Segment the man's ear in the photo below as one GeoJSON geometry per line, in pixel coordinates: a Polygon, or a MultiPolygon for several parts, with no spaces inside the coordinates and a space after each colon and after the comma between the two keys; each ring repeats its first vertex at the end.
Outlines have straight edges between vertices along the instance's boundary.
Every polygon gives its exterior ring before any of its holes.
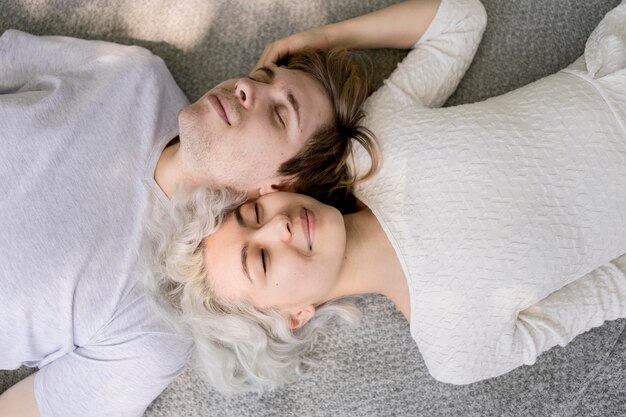
{"type": "Polygon", "coordinates": [[[262,183],[256,184],[249,189],[247,193],[247,198],[250,200],[254,200],[264,195],[272,192],[277,191],[276,186],[276,181],[273,179],[269,179],[262,183]]]}
{"type": "Polygon", "coordinates": [[[316,311],[314,305],[309,305],[298,311],[289,314],[289,318],[291,326],[291,332],[296,331],[306,324],[310,319],[314,317],[316,311]]]}
{"type": "Polygon", "coordinates": [[[275,177],[268,180],[259,186],[258,191],[259,197],[272,192],[281,191],[293,192],[295,187],[294,186],[294,181],[290,179],[283,177],[275,177]]]}
{"type": "Polygon", "coordinates": [[[278,190],[276,184],[271,184],[273,183],[269,182],[268,183],[261,186],[258,190],[259,196],[262,196],[278,190]]]}

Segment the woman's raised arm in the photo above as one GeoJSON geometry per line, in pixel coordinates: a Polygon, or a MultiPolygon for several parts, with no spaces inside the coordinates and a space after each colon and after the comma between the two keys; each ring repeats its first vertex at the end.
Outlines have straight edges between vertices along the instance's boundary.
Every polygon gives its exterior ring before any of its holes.
{"type": "Polygon", "coordinates": [[[268,45],[263,52],[257,66],[267,65],[277,61],[287,55],[308,47],[319,49],[339,48],[352,49],[381,48],[388,48],[409,49],[417,42],[427,29],[435,16],[441,0],[409,0],[365,15],[301,32],[276,41],[268,45]]]}
{"type": "Polygon", "coordinates": [[[390,100],[382,99],[373,100],[384,102],[385,106],[391,101],[402,107],[411,103],[429,107],[440,107],[455,89],[471,62],[476,51],[486,25],[486,14],[480,0],[410,0],[362,16],[297,33],[267,45],[256,67],[276,62],[285,56],[305,48],[325,49],[334,47],[351,49],[360,48],[414,48],[387,81],[393,91],[383,87],[381,92],[383,96],[391,94],[390,100]]]}
{"type": "Polygon", "coordinates": [[[413,105],[429,107],[440,107],[454,91],[472,61],[485,29],[487,18],[484,8],[479,0],[442,0],[433,20],[406,57],[386,81],[384,86],[369,101],[369,110],[385,108],[392,112],[413,105]]]}

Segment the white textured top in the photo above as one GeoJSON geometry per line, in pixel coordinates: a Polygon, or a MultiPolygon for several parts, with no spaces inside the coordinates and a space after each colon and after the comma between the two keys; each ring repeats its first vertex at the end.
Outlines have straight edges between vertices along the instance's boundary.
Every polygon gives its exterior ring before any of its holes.
{"type": "Polygon", "coordinates": [[[0,203],[0,369],[14,369],[23,365],[40,368],[35,378],[35,397],[42,417],[138,416],[185,366],[192,342],[165,327],[149,307],[141,282],[143,270],[137,260],[145,210],[169,207],[169,202],[152,178],[162,147],[178,133],[177,112],[188,102],[160,58],[141,48],[60,37],[39,37],[11,30],[0,36],[0,176],[4,185],[0,203]]]}
{"type": "MultiPolygon", "coordinates": [[[[626,2],[607,15],[591,36],[582,57],[565,70],[510,93],[478,103],[448,108],[433,108],[441,105],[456,87],[474,55],[486,23],[485,11],[478,0],[444,0],[430,28],[382,87],[366,102],[367,124],[378,137],[383,151],[383,168],[375,178],[358,187],[355,194],[372,209],[394,247],[409,281],[411,304],[411,332],[431,374],[440,381],[461,384],[498,376],[520,365],[534,363],[539,354],[557,344],[565,345],[575,336],[608,320],[626,316],[626,257],[610,262],[626,252],[626,30],[626,2]]],[[[362,168],[367,159],[359,149],[356,164],[362,168]]]]}

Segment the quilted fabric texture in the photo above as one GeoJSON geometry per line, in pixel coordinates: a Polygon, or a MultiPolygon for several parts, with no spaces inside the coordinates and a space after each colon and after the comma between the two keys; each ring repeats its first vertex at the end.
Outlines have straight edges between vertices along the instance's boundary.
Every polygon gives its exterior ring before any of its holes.
{"type": "Polygon", "coordinates": [[[375,213],[399,255],[411,288],[411,331],[430,373],[440,381],[462,384],[500,375],[520,365],[534,363],[538,354],[557,344],[566,344],[575,336],[603,322],[626,316],[626,277],[623,263],[608,263],[626,252],[626,129],[626,2],[608,14],[590,37],[583,56],[565,70],[510,93],[475,104],[439,109],[429,108],[441,104],[459,82],[476,48],[485,19],[479,2],[466,0],[451,3],[443,1],[437,22],[368,103],[368,125],[381,141],[385,164],[377,177],[359,187],[357,194],[375,213]]]}

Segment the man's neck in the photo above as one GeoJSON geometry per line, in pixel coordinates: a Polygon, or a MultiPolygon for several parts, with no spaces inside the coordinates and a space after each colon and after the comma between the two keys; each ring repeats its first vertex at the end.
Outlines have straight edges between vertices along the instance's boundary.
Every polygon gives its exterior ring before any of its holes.
{"type": "Polygon", "coordinates": [[[176,190],[182,187],[188,188],[201,185],[206,183],[206,181],[202,181],[186,169],[180,157],[179,147],[181,143],[172,141],[162,152],[157,163],[154,174],[154,178],[157,184],[170,200],[176,190]]]}

